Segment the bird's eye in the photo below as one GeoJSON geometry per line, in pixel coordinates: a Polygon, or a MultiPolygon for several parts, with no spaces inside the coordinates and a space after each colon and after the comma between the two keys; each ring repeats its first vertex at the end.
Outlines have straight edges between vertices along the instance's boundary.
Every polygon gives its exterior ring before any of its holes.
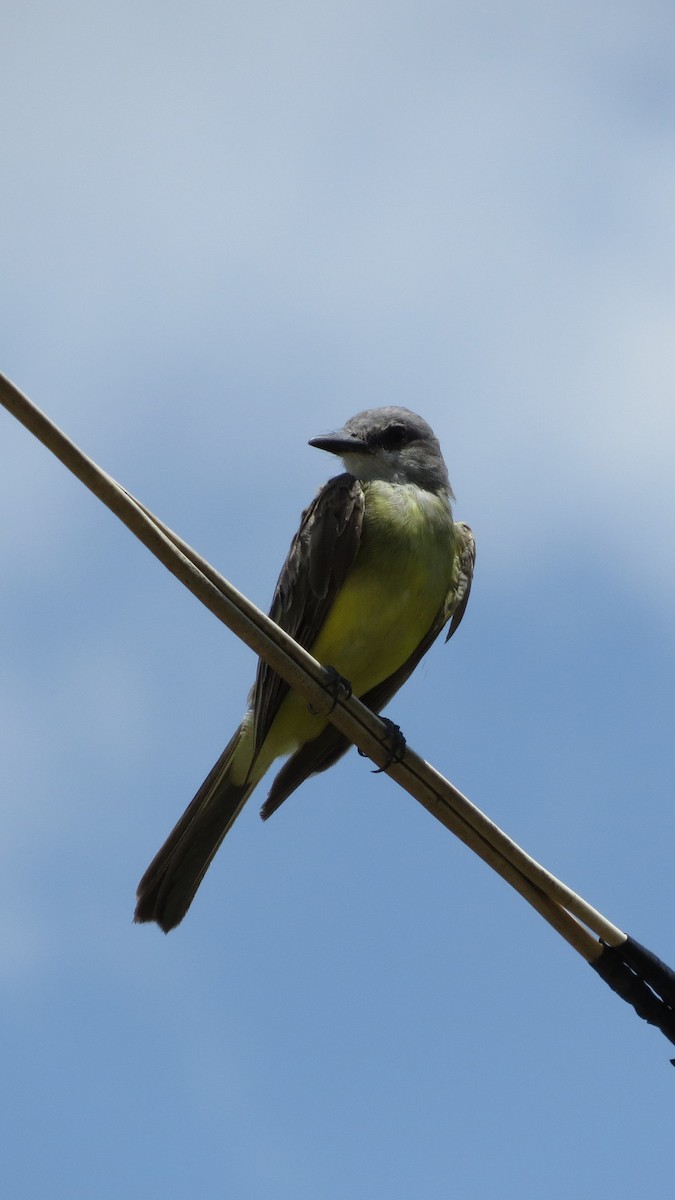
{"type": "Polygon", "coordinates": [[[394,449],[401,446],[406,438],[406,426],[400,423],[396,422],[387,426],[382,435],[382,445],[384,449],[394,449]]]}

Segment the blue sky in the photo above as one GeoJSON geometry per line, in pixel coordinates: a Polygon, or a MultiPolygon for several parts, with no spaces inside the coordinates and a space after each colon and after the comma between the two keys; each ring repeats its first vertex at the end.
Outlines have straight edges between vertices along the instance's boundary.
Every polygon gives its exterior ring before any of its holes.
{"type": "MultiPolygon", "coordinates": [[[[88,4],[6,6],[0,55],[0,125],[3,140],[1,366],[70,436],[265,608],[299,514],[333,466],[305,442],[365,407],[400,402],[424,414],[440,437],[457,497],[456,514],[473,525],[479,547],[475,586],[462,630],[449,646],[437,645],[389,710],[411,743],[530,851],[621,926],[675,964],[673,779],[675,420],[675,21],[670,3],[388,3],[88,4]]],[[[255,662],[24,429],[0,413],[1,691],[0,967],[4,1191],[20,1200],[138,1197],[349,1198],[635,1196],[671,1183],[674,1082],[668,1043],[636,1018],[524,903],[404,794],[355,755],[305,786],[263,827],[255,797],[226,841],[185,923],[168,938],[130,923],[136,881],[238,723],[255,662]]]]}

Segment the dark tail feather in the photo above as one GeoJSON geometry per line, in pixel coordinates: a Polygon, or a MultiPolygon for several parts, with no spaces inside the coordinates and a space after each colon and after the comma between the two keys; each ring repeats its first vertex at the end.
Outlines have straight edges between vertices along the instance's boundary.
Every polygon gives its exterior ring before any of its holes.
{"type": "Polygon", "coordinates": [[[219,847],[253,788],[254,784],[235,785],[228,780],[228,768],[239,737],[239,729],[146,871],[138,886],[134,920],[140,923],[154,921],[166,932],[178,925],[187,912],[206,871],[219,847]]]}
{"type": "Polygon", "coordinates": [[[349,748],[351,743],[332,725],[328,725],[320,735],[303,745],[288,759],[275,778],[269,794],[260,811],[261,818],[266,821],[280,806],[289,795],[309,776],[325,770],[336,762],[349,748]]]}

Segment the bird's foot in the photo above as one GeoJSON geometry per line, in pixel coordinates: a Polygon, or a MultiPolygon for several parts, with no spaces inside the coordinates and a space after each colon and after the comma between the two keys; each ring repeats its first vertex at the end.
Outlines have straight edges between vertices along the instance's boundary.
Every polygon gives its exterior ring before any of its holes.
{"type": "Polygon", "coordinates": [[[338,702],[350,699],[352,695],[352,687],[350,682],[345,678],[332,666],[325,666],[323,684],[327,694],[331,701],[330,707],[325,711],[316,708],[311,703],[307,706],[309,712],[313,715],[328,715],[333,712],[338,702]]]}
{"type": "MultiPolygon", "coordinates": [[[[384,764],[380,767],[374,768],[372,773],[382,773],[388,770],[391,766],[402,762],[406,747],[406,739],[399,726],[385,717],[381,719],[387,727],[387,737],[384,743],[387,755],[384,764]]],[[[368,757],[362,750],[358,749],[359,756],[368,757]]]]}

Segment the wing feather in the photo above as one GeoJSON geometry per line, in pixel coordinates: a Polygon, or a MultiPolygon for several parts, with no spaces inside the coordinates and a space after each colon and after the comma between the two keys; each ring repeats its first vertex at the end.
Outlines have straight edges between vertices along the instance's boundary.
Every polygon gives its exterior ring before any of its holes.
{"type": "MultiPolygon", "coordinates": [[[[311,649],[329,610],[351,567],[360,545],[364,507],[364,496],[360,482],[352,475],[345,473],[328,480],[302,515],[300,526],[294,537],[275,589],[269,616],[306,649],[311,649]]],[[[259,663],[253,693],[255,739],[256,751],[262,745],[283,700],[290,686],[261,659],[259,663]]]]}

